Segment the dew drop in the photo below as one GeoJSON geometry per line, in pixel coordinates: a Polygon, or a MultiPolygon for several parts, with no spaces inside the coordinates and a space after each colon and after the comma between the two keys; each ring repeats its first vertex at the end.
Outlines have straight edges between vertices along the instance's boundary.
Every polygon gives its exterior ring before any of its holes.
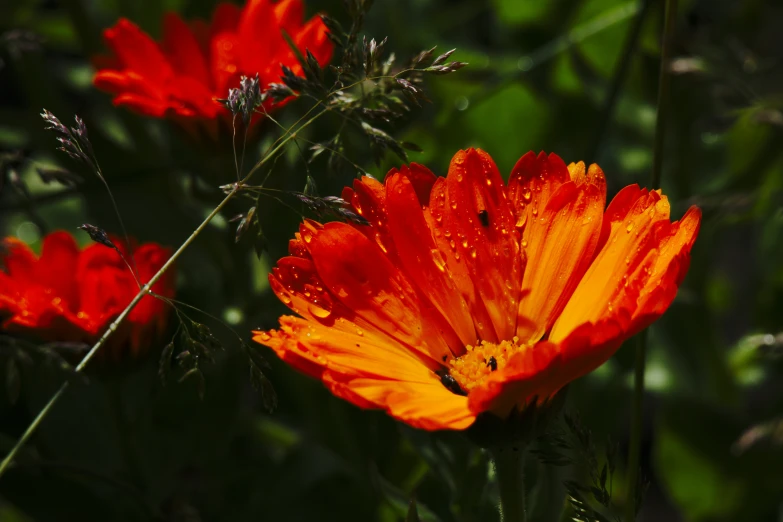
{"type": "Polygon", "coordinates": [[[308,306],[308,310],[312,313],[312,315],[319,318],[324,319],[328,318],[332,313],[331,309],[323,308],[314,303],[310,303],[308,306]]]}
{"type": "Polygon", "coordinates": [[[446,267],[446,263],[441,252],[436,249],[432,249],[431,252],[433,261],[437,267],[441,272],[445,272],[446,267]]]}
{"type": "Polygon", "coordinates": [[[523,194],[523,196],[524,200],[529,202],[531,200],[532,194],[530,190],[528,188],[523,194]]]}

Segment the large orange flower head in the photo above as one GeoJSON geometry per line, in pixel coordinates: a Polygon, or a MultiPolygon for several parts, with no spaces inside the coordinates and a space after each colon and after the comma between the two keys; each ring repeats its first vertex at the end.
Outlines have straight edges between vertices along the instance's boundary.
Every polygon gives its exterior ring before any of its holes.
{"type": "Polygon", "coordinates": [[[282,31],[286,31],[302,53],[308,48],[322,65],[329,61],[333,47],[327,36],[327,29],[318,16],[304,23],[303,0],[282,0],[274,4],[271,0],[249,0],[243,9],[229,3],[218,4],[210,24],[197,20],[188,25],[175,13],[166,14],[163,25],[163,41],[159,44],[132,22],[123,18],[104,32],[104,38],[114,55],[95,74],[94,85],[113,94],[115,105],[122,105],[142,114],[157,118],[172,117],[184,123],[199,121],[215,136],[218,125],[218,114],[230,115],[216,99],[226,98],[229,89],[239,86],[241,76],[254,77],[258,73],[262,87],[279,80],[282,65],[288,66],[296,74],[302,74],[301,66],[283,36],[282,31]]]}
{"type": "Polygon", "coordinates": [[[343,197],[370,225],[306,221],[290,244],[290,256],[280,259],[269,278],[278,297],[301,317],[283,316],[279,330],[256,332],[254,340],[271,348],[290,365],[323,381],[332,392],[361,407],[380,408],[409,425],[431,430],[468,428],[481,413],[490,412],[502,418],[531,404],[547,402],[564,386],[607,361],[624,340],[656,320],[672,302],[689,264],[689,254],[700,225],[700,210],[692,206],[680,221],[671,223],[666,196],[634,185],[623,188],[605,210],[606,186],[603,172],[597,165],[566,164],[556,155],[526,153],[517,163],[506,185],[488,153],[472,149],[455,154],[446,177],[437,177],[424,166],[414,164],[389,172],[384,185],[367,176],[345,189],[343,197]]]}
{"type": "MultiPolygon", "coordinates": [[[[139,288],[130,270],[116,251],[100,244],[93,244],[80,251],[72,235],[59,230],[44,237],[41,255],[37,257],[26,244],[14,238],[5,238],[1,258],[6,271],[0,271],[0,315],[3,319],[2,330],[24,333],[47,341],[94,343],[110,324],[124,309],[138,292],[139,288]]],[[[105,350],[111,359],[117,359],[126,351],[135,356],[147,350],[159,337],[165,327],[168,306],[151,296],[145,296],[133,310],[112,336],[105,350]]],[[[140,281],[147,282],[169,258],[170,250],[150,242],[133,250],[133,261],[140,281]]],[[[155,293],[168,297],[174,296],[174,274],[169,270],[152,288],[155,293]]],[[[127,250],[116,239],[113,243],[125,252],[125,257],[131,262],[127,250]]]]}

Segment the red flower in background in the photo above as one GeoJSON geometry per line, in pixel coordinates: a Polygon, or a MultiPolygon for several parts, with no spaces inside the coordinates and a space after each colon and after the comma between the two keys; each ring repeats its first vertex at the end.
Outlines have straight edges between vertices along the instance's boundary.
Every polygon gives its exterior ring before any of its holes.
{"type": "MultiPolygon", "coordinates": [[[[1,257],[6,271],[0,271],[0,314],[3,330],[28,333],[45,340],[52,341],[93,343],[122,311],[138,292],[139,288],[132,274],[116,251],[96,243],[80,251],[72,235],[59,230],[44,237],[41,255],[37,257],[26,244],[14,238],[5,238],[1,257]]],[[[168,308],[163,302],[148,295],[140,301],[109,340],[108,352],[119,358],[119,350],[129,349],[133,355],[141,355],[164,330],[168,308]]],[[[133,256],[140,281],[148,281],[170,256],[170,250],[153,243],[147,243],[135,249],[133,256]]],[[[152,287],[155,293],[168,297],[174,296],[173,272],[169,271],[152,287]]],[[[114,243],[122,248],[119,241],[114,243]]]]}
{"type": "Polygon", "coordinates": [[[215,98],[226,98],[229,88],[238,87],[241,76],[253,77],[258,73],[261,86],[279,80],[282,65],[288,66],[296,74],[303,72],[295,56],[282,35],[285,29],[300,50],[309,49],[322,65],[330,60],[333,47],[327,36],[327,30],[319,16],[302,23],[304,12],[302,0],[283,0],[274,4],[269,0],[249,0],[243,9],[231,4],[219,4],[209,25],[199,19],[187,25],[176,13],[165,15],[163,27],[163,42],[159,44],[132,22],[123,18],[103,34],[114,56],[107,60],[99,59],[101,65],[94,79],[94,86],[114,94],[114,104],[126,106],[139,113],[157,118],[172,117],[184,122],[201,121],[214,138],[217,132],[219,114],[230,115],[215,98]]]}

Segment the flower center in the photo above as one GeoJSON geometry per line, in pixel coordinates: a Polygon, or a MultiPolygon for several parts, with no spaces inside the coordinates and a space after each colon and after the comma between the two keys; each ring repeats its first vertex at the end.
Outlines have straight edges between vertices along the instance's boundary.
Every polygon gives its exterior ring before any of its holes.
{"type": "Polygon", "coordinates": [[[452,359],[449,363],[450,367],[448,374],[456,383],[462,391],[469,393],[472,389],[483,384],[486,379],[494,372],[504,367],[509,359],[515,354],[529,347],[529,344],[519,344],[519,338],[515,336],[512,340],[503,341],[497,344],[483,341],[474,346],[467,346],[465,354],[460,357],[452,359]]]}

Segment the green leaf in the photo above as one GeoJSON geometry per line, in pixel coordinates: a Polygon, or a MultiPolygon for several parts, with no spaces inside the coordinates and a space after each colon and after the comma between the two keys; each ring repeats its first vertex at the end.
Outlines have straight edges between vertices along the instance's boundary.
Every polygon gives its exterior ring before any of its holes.
{"type": "Polygon", "coordinates": [[[420,517],[419,517],[415,498],[411,498],[409,505],[408,512],[405,519],[405,522],[420,522],[420,517]]]}
{"type": "Polygon", "coordinates": [[[721,411],[695,401],[679,398],[669,403],[657,423],[657,438],[654,450],[654,463],[656,471],[668,493],[682,511],[686,519],[693,522],[708,521],[714,522],[744,520],[754,520],[762,514],[772,512],[783,493],[783,479],[779,472],[783,465],[783,448],[759,445],[739,454],[734,448],[744,429],[744,425],[721,411]]]}
{"type": "MultiPolygon", "coordinates": [[[[374,487],[378,492],[400,516],[408,517],[410,510],[410,506],[411,500],[406,493],[382,477],[373,463],[370,467],[370,477],[374,487]]],[[[422,504],[417,504],[415,508],[417,513],[418,520],[422,522],[439,522],[440,520],[429,508],[422,504]]]]}

